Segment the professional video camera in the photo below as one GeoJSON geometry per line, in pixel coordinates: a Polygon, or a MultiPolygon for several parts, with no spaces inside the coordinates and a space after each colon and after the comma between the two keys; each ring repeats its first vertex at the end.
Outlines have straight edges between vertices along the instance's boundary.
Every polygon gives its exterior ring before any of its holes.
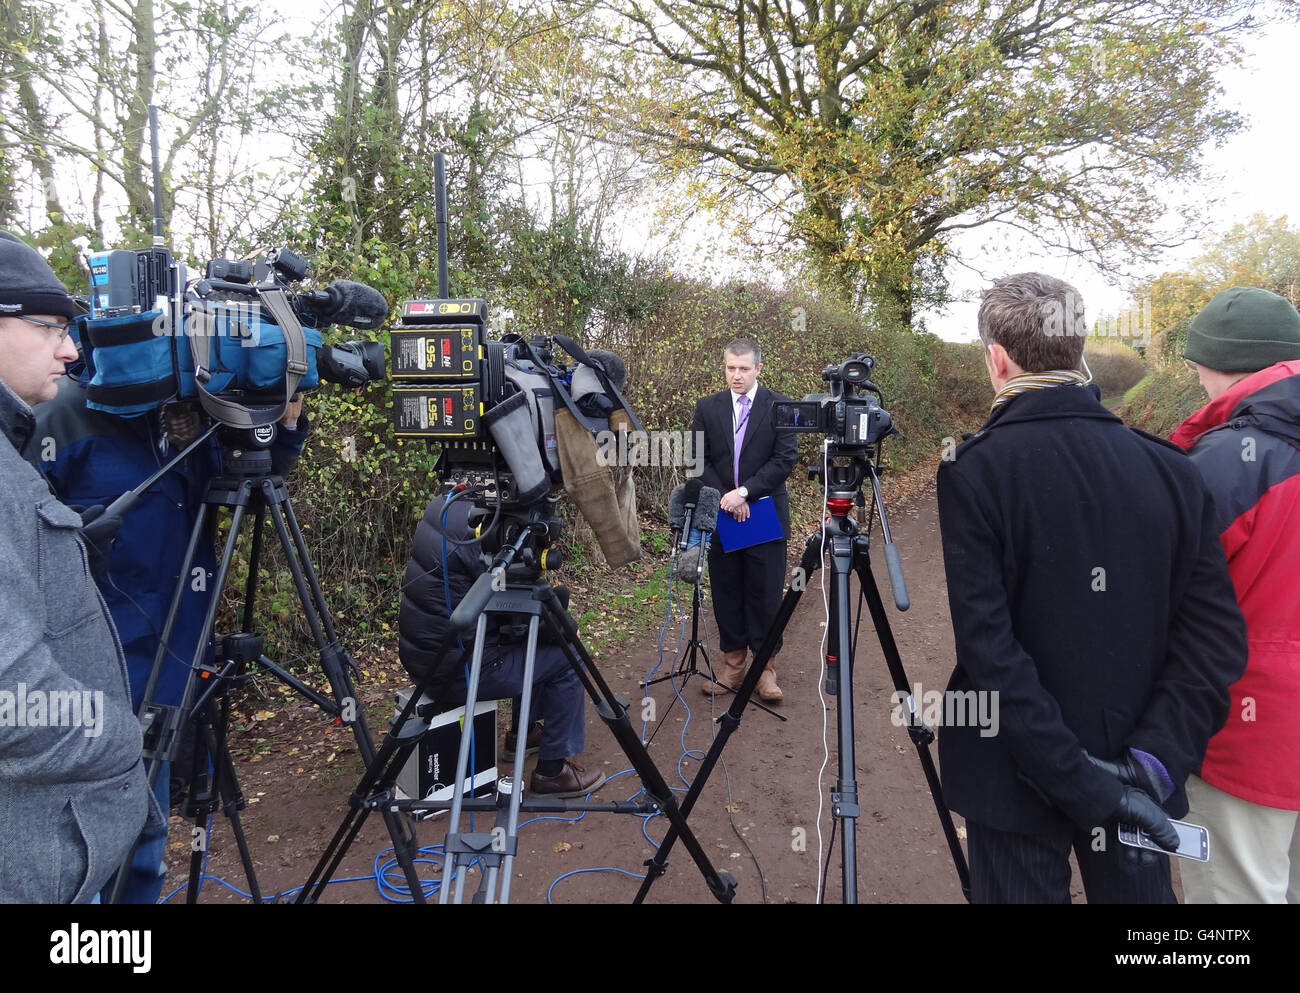
{"type": "Polygon", "coordinates": [[[443,444],[437,471],[442,478],[469,483],[496,482],[502,502],[527,506],[564,481],[556,422],[557,411],[564,410],[591,435],[611,429],[611,417],[617,425],[624,417],[634,430],[641,429],[620,391],[626,375],[621,357],[605,351],[587,352],[564,335],[524,337],[510,333],[497,340],[486,339],[488,303],[481,299],[408,300],[401,307],[401,321],[391,332],[391,355],[396,433],[400,437],[433,439],[443,444]],[[575,361],[566,364],[556,351],[557,344],[575,361]]]}
{"type": "Polygon", "coordinates": [[[630,473],[613,471],[598,459],[595,438],[607,432],[640,432],[642,428],[621,391],[627,374],[624,362],[614,352],[586,351],[565,335],[503,335],[498,341],[487,338],[487,301],[480,299],[449,299],[444,298],[406,301],[401,308],[401,321],[391,330],[391,368],[396,436],[437,441],[441,448],[436,470],[440,478],[480,490],[480,502],[509,517],[520,516],[554,489],[564,487],[593,530],[609,564],[621,565],[639,558],[639,536],[636,530],[634,488],[630,473]]]}
{"type": "Polygon", "coordinates": [[[870,447],[896,431],[889,413],[881,405],[883,398],[879,389],[868,379],[875,364],[872,357],[863,353],[853,353],[843,363],[829,365],[822,371],[821,378],[831,384],[831,393],[806,395],[802,401],[779,402],[775,404],[774,423],[777,430],[825,434],[834,445],[849,449],[870,447]]]}
{"type": "Polygon", "coordinates": [[[78,342],[90,376],[87,398],[89,407],[124,416],[136,416],[172,400],[196,400],[211,417],[231,427],[248,428],[279,421],[289,399],[297,392],[316,388],[322,380],[356,388],[383,376],[383,344],[362,340],[335,346],[322,345],[321,329],[335,323],[370,330],[387,319],[388,303],[376,289],[342,279],[321,290],[294,292],[290,286],[306,276],[310,263],[285,247],[253,260],[214,259],[206,264],[203,278],[188,284],[186,267],[160,245],[140,250],[109,250],[91,254],[89,313],[78,319],[78,342]]]}

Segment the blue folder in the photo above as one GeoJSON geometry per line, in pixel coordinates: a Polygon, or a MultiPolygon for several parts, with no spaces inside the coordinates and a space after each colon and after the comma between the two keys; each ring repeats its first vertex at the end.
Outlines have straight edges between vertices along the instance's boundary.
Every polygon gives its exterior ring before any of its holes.
{"type": "Polygon", "coordinates": [[[724,551],[728,552],[768,542],[785,538],[785,533],[771,497],[765,497],[750,503],[750,516],[745,522],[739,522],[728,512],[719,510],[716,526],[716,533],[724,551]]]}

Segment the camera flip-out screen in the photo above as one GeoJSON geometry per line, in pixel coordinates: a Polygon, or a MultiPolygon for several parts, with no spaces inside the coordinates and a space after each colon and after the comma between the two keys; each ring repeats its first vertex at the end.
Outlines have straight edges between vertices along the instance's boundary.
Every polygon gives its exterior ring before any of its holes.
{"type": "Polygon", "coordinates": [[[777,402],[774,406],[774,426],[778,429],[797,432],[815,432],[823,429],[819,423],[820,403],[815,401],[791,401],[789,402],[777,402]]]}

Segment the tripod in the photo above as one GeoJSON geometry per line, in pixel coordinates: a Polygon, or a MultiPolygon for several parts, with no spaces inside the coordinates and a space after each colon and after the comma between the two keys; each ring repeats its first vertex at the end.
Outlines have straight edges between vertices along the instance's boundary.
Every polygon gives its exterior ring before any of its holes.
{"type": "MultiPolygon", "coordinates": [[[[474,902],[508,902],[520,812],[592,811],[626,813],[663,813],[681,838],[711,892],[720,902],[730,903],[736,884],[731,874],[714,869],[669,788],[631,725],[626,701],[614,695],[579,638],[576,623],[542,575],[542,568],[559,568],[559,555],[543,546],[551,539],[550,523],[538,512],[503,511],[500,535],[512,535],[450,616],[451,628],[438,659],[418,685],[353,794],[349,810],[299,896],[299,902],[315,898],[330,879],[371,810],[408,811],[451,810],[439,902],[462,901],[468,866],[476,860],[485,870],[474,902]],[[558,646],[639,777],[649,801],[638,803],[571,803],[551,798],[524,799],[522,788],[525,748],[516,748],[512,779],[500,783],[495,799],[465,797],[471,735],[462,733],[452,801],[394,800],[392,795],[397,776],[430,727],[424,719],[411,717],[458,634],[475,625],[476,634],[466,685],[466,714],[471,714],[477,701],[488,621],[490,616],[528,617],[519,732],[529,727],[535,660],[543,623],[551,642],[558,646]],[[462,812],[497,810],[497,820],[492,832],[460,833],[462,812]]],[[[424,903],[422,890],[412,888],[413,899],[424,903]]]]}
{"type": "MultiPolygon", "coordinates": [[[[702,577],[698,577],[693,582],[691,637],[681,657],[669,673],[640,683],[644,691],[651,686],[671,679],[679,694],[683,691],[691,675],[700,675],[724,690],[733,693],[737,691],[718,680],[705,646],[699,635],[700,614],[703,602],[702,577]],[[697,665],[697,658],[702,654],[706,668],[702,669],[697,665]]],[[[751,700],[751,704],[784,722],[788,720],[786,716],[758,701],[751,700]]],[[[704,555],[704,546],[700,545],[700,554],[704,555]]],[[[670,706],[675,706],[677,698],[674,694],[673,702],[670,706]]]]}
{"type": "MultiPolygon", "coordinates": [[[[840,448],[829,441],[825,467],[809,469],[810,478],[828,477],[824,526],[807,539],[801,563],[776,615],[727,712],[718,719],[720,728],[682,803],[682,813],[688,816],[730,737],[736,729],[764,668],[779,644],[810,577],[822,563],[823,548],[829,549],[832,579],[828,630],[826,691],[837,698],[838,779],[830,792],[833,816],[842,824],[842,867],[844,903],[857,903],[856,820],[859,814],[858,789],[855,774],[852,689],[853,657],[849,612],[850,570],[857,573],[894,686],[908,700],[908,733],[918,754],[964,893],[969,900],[969,873],[950,813],[942,798],[939,777],[928,747],[935,739],[934,730],[919,722],[909,685],[869,560],[870,532],[861,532],[849,514],[859,495],[864,475],[869,475],[885,541],[886,560],[898,609],[910,607],[895,544],[891,539],[877,468],[868,460],[865,447],[840,448]]],[[[641,903],[666,866],[668,855],[677,838],[671,826],[654,857],[647,863],[648,871],[633,902],[641,903]]]]}
{"type": "MultiPolygon", "coordinates": [[[[243,430],[217,427],[224,474],[209,481],[192,530],[141,707],[151,788],[163,762],[175,759],[185,723],[195,722],[197,749],[183,810],[194,822],[187,902],[196,902],[207,838],[203,820],[220,805],[230,821],[254,902],[262,901],[238,813],[245,805],[228,749],[229,691],[245,680],[249,666],[259,665],[352,730],[361,756],[369,764],[376,754],[353,679],[357,667],[338,638],[282,477],[273,474],[269,445],[275,436],[273,426],[243,430]],[[261,558],[264,520],[270,515],[330,687],[331,697],[318,692],[262,654],[262,638],[252,632],[261,558]],[[223,507],[231,510],[232,516],[180,706],[168,707],[151,703],[200,542],[206,540],[209,515],[223,507]],[[215,639],[215,627],[221,592],[226,586],[241,527],[250,509],[255,514],[240,633],[215,639]],[[216,639],[220,649],[218,665],[206,665],[208,644],[216,639]]],[[[395,814],[385,816],[396,854],[410,885],[418,880],[412,862],[415,845],[413,830],[395,814]]]]}

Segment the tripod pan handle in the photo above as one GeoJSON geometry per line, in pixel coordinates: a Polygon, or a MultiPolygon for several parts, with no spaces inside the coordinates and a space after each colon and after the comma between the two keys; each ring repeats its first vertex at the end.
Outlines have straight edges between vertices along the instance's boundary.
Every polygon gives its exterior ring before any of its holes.
{"type": "Polygon", "coordinates": [[[480,575],[450,617],[450,622],[457,634],[462,633],[474,625],[490,599],[493,591],[493,572],[490,570],[480,575]]]}
{"type": "Polygon", "coordinates": [[[885,545],[885,552],[888,572],[896,606],[900,611],[907,611],[911,605],[902,570],[900,557],[895,544],[891,542],[885,545]]]}

